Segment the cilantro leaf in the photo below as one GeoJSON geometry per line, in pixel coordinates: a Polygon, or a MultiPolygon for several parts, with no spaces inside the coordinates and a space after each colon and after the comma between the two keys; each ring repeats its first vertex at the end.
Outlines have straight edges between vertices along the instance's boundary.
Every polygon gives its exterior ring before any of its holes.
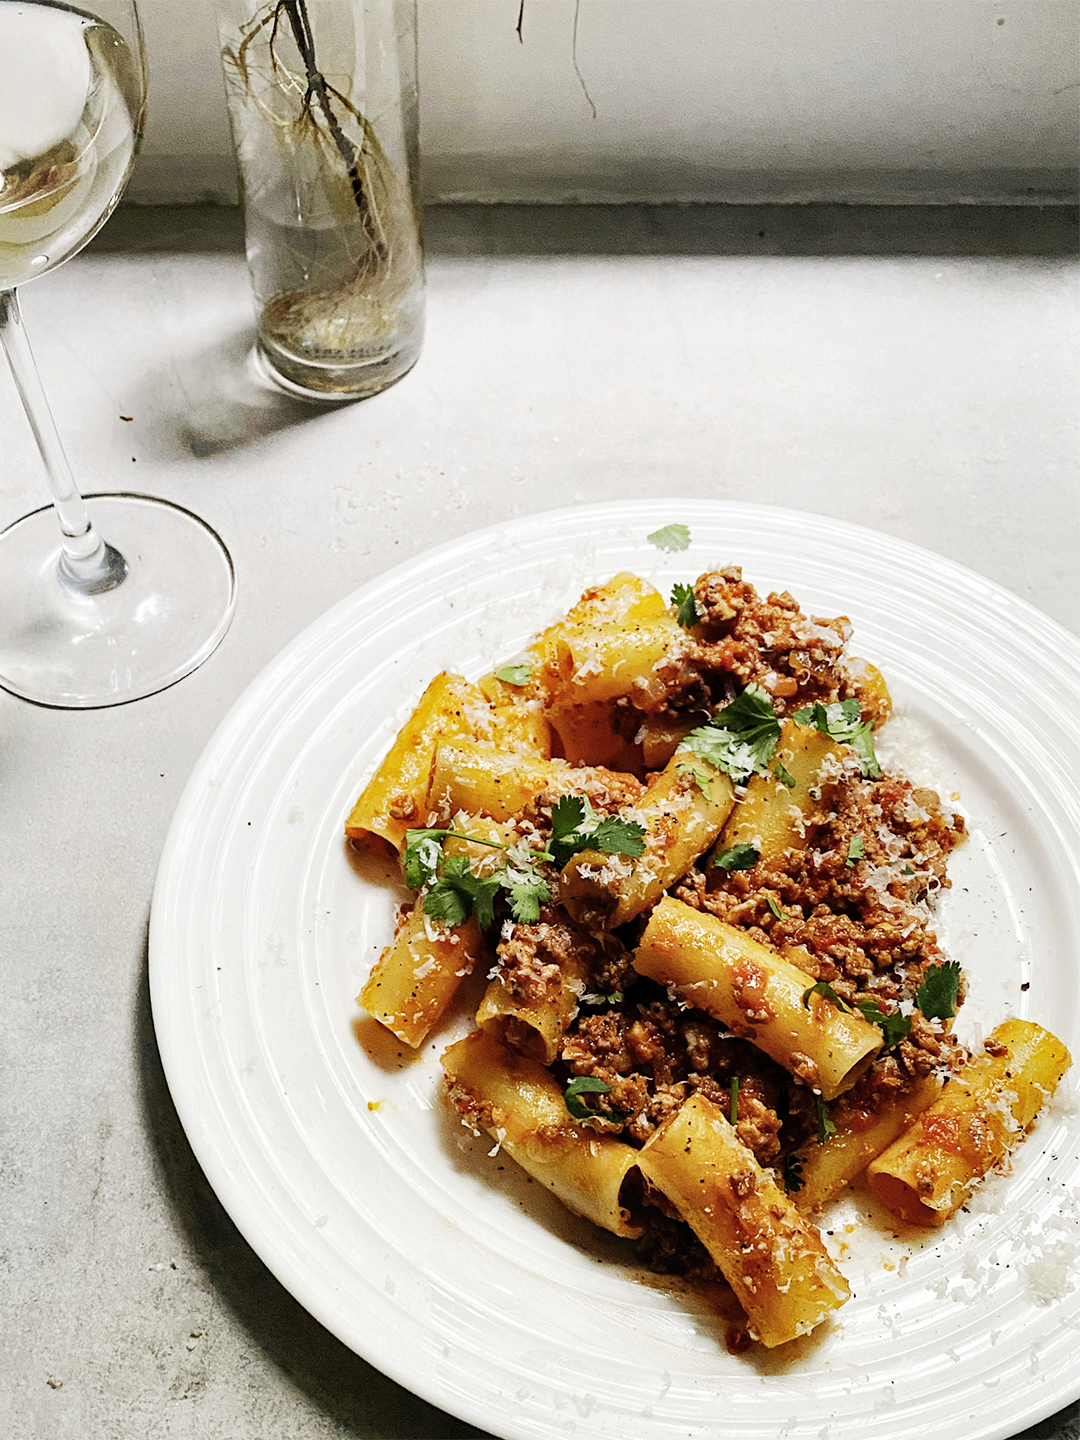
{"type": "Polygon", "coordinates": [[[857,861],[865,857],[865,844],[864,839],[860,834],[849,839],[845,864],[846,868],[854,869],[857,861]]]}
{"type": "Polygon", "coordinates": [[[738,1103],[740,1083],[739,1076],[736,1074],[732,1076],[730,1084],[730,1122],[734,1127],[738,1122],[738,1103]]]}
{"type": "Polygon", "coordinates": [[[599,1006],[603,1005],[614,1006],[622,1003],[624,999],[624,993],[620,990],[616,990],[609,993],[585,993],[580,998],[580,1005],[599,1006]]]}
{"type": "Polygon", "coordinates": [[[504,667],[494,672],[495,678],[503,682],[514,686],[521,687],[528,685],[532,676],[532,666],[528,664],[518,664],[504,667]]]}
{"type": "Polygon", "coordinates": [[[768,908],[777,920],[783,920],[791,917],[784,911],[772,895],[766,896],[768,908]]]}
{"type": "Polygon", "coordinates": [[[954,960],[929,967],[923,980],[916,990],[915,998],[918,1008],[927,1019],[937,1018],[946,1019],[956,1015],[961,972],[959,963],[954,960]]]}
{"type": "Polygon", "coordinates": [[[797,782],[795,778],[786,768],[783,763],[778,761],[774,769],[774,777],[789,789],[795,788],[797,782]]]}
{"type": "Polygon", "coordinates": [[[805,1181],[802,1174],[804,1162],[794,1151],[786,1156],[783,1163],[782,1178],[785,1192],[789,1194],[796,1192],[804,1187],[805,1181]]]}
{"type": "Polygon", "coordinates": [[[712,864],[731,872],[752,868],[760,858],[760,853],[756,847],[746,842],[739,842],[713,858],[712,864]]]}
{"type": "Polygon", "coordinates": [[[824,981],[818,981],[803,992],[802,1003],[804,1007],[809,1010],[811,997],[816,994],[828,999],[839,1009],[851,1013],[851,1006],[841,998],[829,983],[824,981]]]}
{"type": "Polygon", "coordinates": [[[439,829],[409,829],[406,833],[406,846],[403,859],[406,884],[411,890],[418,890],[435,876],[442,857],[442,841],[449,832],[439,829]]]}
{"type": "Polygon", "coordinates": [[[815,1100],[817,1116],[818,1136],[819,1144],[824,1144],[829,1136],[837,1133],[837,1127],[830,1117],[828,1107],[820,1095],[815,1094],[815,1100]]]}
{"type": "Polygon", "coordinates": [[[711,799],[710,777],[691,763],[685,762],[677,765],[677,773],[691,775],[698,788],[707,799],[711,799]]]}
{"type": "Polygon", "coordinates": [[[677,607],[677,620],[682,627],[688,629],[697,624],[700,618],[696,603],[695,594],[692,586],[688,584],[676,583],[673,587],[670,601],[671,605],[677,607]]]}
{"type": "Polygon", "coordinates": [[[567,1110],[576,1119],[587,1119],[595,1117],[599,1112],[591,1109],[581,1097],[584,1093],[606,1094],[610,1092],[610,1086],[605,1082],[595,1077],[579,1076],[570,1081],[564,1093],[564,1100],[567,1110]]]}
{"type": "Polygon", "coordinates": [[[450,836],[491,848],[505,851],[508,847],[501,843],[449,829],[430,828],[426,829],[409,829],[406,833],[406,845],[403,860],[406,883],[410,889],[417,890],[437,875],[442,858],[443,841],[450,836]]]}
{"type": "Polygon", "coordinates": [[[814,727],[836,741],[850,745],[859,756],[862,775],[867,778],[879,778],[882,772],[875,755],[871,724],[861,720],[861,707],[858,699],[850,698],[845,700],[828,704],[817,702],[793,712],[792,718],[802,727],[814,727]]]}
{"type": "Polygon", "coordinates": [[[669,552],[682,551],[688,548],[690,543],[690,531],[686,525],[679,523],[673,523],[649,534],[647,538],[656,548],[669,552]]]}
{"type": "Polygon", "coordinates": [[[645,828],[637,822],[624,820],[616,815],[605,818],[590,831],[585,832],[587,840],[587,848],[595,849],[607,854],[618,854],[636,858],[644,853],[645,828]]]}
{"type": "Polygon", "coordinates": [[[875,999],[858,1001],[857,1007],[864,1019],[871,1023],[879,1025],[882,1030],[884,1043],[882,1053],[889,1051],[910,1033],[912,1023],[911,1018],[898,1011],[887,1013],[882,1011],[875,999]]]}
{"type": "Polygon", "coordinates": [[[561,868],[576,854],[589,848],[608,854],[623,854],[635,858],[643,853],[646,830],[638,823],[614,815],[599,820],[588,801],[576,796],[565,796],[551,806],[552,837],[549,847],[550,858],[561,868]]]}
{"type": "Polygon", "coordinates": [[[472,912],[472,895],[452,878],[443,878],[438,879],[424,895],[422,901],[424,913],[428,915],[435,921],[449,927],[456,927],[464,924],[472,912]]]}
{"type": "Polygon", "coordinates": [[[764,772],[771,759],[780,735],[780,726],[771,697],[760,687],[750,683],[735,700],[721,710],[706,724],[690,732],[683,740],[680,748],[688,749],[738,782],[746,781],[754,772],[764,772]]]}
{"type": "Polygon", "coordinates": [[[472,877],[474,882],[471,888],[473,910],[477,923],[482,930],[489,929],[494,921],[494,899],[503,883],[503,877],[499,875],[483,878],[472,877]]]}
{"type": "Polygon", "coordinates": [[[481,929],[488,929],[494,921],[494,899],[503,882],[503,876],[478,877],[472,874],[468,858],[464,856],[451,856],[444,859],[441,874],[423,895],[423,910],[434,919],[450,926],[460,926],[474,913],[481,929]]]}
{"type": "Polygon", "coordinates": [[[552,837],[556,840],[564,838],[576,831],[585,820],[585,808],[583,800],[578,796],[566,795],[557,800],[551,808],[552,837]]]}
{"type": "Polygon", "coordinates": [[[514,919],[520,923],[535,923],[539,920],[541,906],[550,900],[550,888],[540,875],[535,874],[519,874],[515,871],[511,877],[512,882],[509,887],[511,913],[514,919]]]}

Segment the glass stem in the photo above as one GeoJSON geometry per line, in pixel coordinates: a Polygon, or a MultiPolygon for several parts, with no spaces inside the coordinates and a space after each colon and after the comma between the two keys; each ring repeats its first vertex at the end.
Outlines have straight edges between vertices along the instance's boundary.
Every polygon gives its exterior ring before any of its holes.
{"type": "Polygon", "coordinates": [[[39,377],[14,290],[0,290],[0,336],[23,406],[40,451],[60,529],[61,551],[59,566],[60,578],[71,587],[89,594],[115,588],[124,578],[127,568],[123,558],[100,537],[92,525],[83,500],[74,479],[39,377]]]}

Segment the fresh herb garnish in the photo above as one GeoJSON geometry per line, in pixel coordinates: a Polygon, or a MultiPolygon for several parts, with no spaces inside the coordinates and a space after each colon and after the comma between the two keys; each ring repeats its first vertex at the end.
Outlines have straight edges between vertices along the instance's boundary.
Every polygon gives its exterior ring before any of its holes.
{"type": "Polygon", "coordinates": [[[773,772],[776,779],[790,789],[794,788],[797,782],[795,778],[782,763],[778,761],[773,772]]]}
{"type": "Polygon", "coordinates": [[[669,552],[682,551],[688,548],[690,543],[690,532],[686,524],[672,523],[649,534],[646,538],[657,548],[669,552]]]}
{"type": "Polygon", "coordinates": [[[591,1006],[610,1005],[618,1005],[624,1001],[624,993],[620,990],[616,990],[609,993],[585,993],[580,998],[580,1003],[591,1006]]]}
{"type": "Polygon", "coordinates": [[[406,883],[410,889],[417,890],[436,877],[442,857],[442,843],[448,837],[458,838],[477,844],[504,851],[509,848],[505,845],[451,829],[426,829],[409,829],[406,833],[406,845],[403,860],[406,883]]]}
{"type": "Polygon", "coordinates": [[[809,1010],[811,1006],[811,996],[819,995],[827,999],[840,1010],[851,1013],[851,1006],[844,1000],[838,994],[828,982],[820,980],[803,991],[802,1000],[803,1007],[809,1010]]]}
{"type": "Polygon", "coordinates": [[[760,853],[756,847],[747,842],[739,842],[715,856],[712,862],[713,866],[721,867],[729,872],[744,870],[752,868],[760,858],[760,853]]]}
{"type": "Polygon", "coordinates": [[[708,723],[693,730],[683,740],[680,748],[688,749],[738,782],[746,781],[754,772],[765,772],[780,736],[780,726],[771,697],[760,687],[750,683],[737,698],[717,713],[708,723]]]}
{"type": "Polygon", "coordinates": [[[509,890],[509,901],[511,913],[516,922],[529,924],[539,921],[541,907],[550,899],[550,889],[546,881],[534,871],[524,871],[508,866],[504,882],[509,890]]]}
{"type": "Polygon", "coordinates": [[[782,1170],[782,1179],[784,1187],[786,1193],[790,1194],[802,1189],[805,1183],[802,1173],[804,1162],[798,1154],[792,1152],[785,1157],[782,1170]]]}
{"type": "Polygon", "coordinates": [[[699,790],[707,799],[711,799],[710,782],[710,777],[690,762],[682,762],[677,767],[677,773],[691,775],[699,790]]]}
{"type": "Polygon", "coordinates": [[[552,861],[561,868],[575,855],[585,850],[596,850],[608,854],[618,854],[636,858],[644,852],[645,828],[638,823],[613,816],[598,818],[588,800],[575,796],[564,796],[553,805],[551,810],[552,834],[548,849],[552,861]]]}
{"type": "Polygon", "coordinates": [[[790,918],[787,912],[783,910],[773,896],[766,896],[768,908],[776,919],[783,920],[790,918]]]}
{"type": "Polygon", "coordinates": [[[494,899],[504,881],[498,874],[482,878],[473,874],[467,856],[451,856],[444,859],[439,875],[423,894],[423,910],[434,920],[450,927],[461,926],[473,913],[481,929],[489,929],[494,919],[494,899]]]}
{"type": "Polygon", "coordinates": [[[610,1092],[610,1085],[596,1077],[580,1076],[570,1080],[564,1093],[564,1101],[567,1109],[574,1118],[581,1120],[600,1118],[609,1121],[612,1117],[590,1108],[582,1097],[583,1094],[606,1094],[610,1092]]]}
{"type": "Polygon", "coordinates": [[[949,961],[929,967],[923,980],[916,990],[915,998],[918,1008],[927,1019],[947,1019],[956,1015],[961,974],[959,962],[949,961]]]}
{"type": "Polygon", "coordinates": [[[634,821],[627,821],[617,816],[609,816],[604,819],[592,830],[585,833],[586,847],[612,855],[624,855],[632,858],[640,856],[644,851],[645,827],[634,821]]]}
{"type": "Polygon", "coordinates": [[[435,876],[442,858],[442,842],[450,832],[439,829],[416,829],[406,831],[406,846],[403,859],[405,879],[409,889],[418,890],[435,876]]]}
{"type": "Polygon", "coordinates": [[[911,1018],[898,1011],[887,1013],[882,1011],[875,999],[858,1001],[858,1008],[864,1019],[880,1027],[883,1034],[883,1053],[892,1049],[909,1034],[912,1026],[911,1018]]]}
{"type": "Polygon", "coordinates": [[[856,1009],[868,1023],[877,1024],[883,1031],[883,1054],[891,1049],[910,1033],[912,1023],[909,1017],[899,1012],[885,1013],[874,998],[857,1001],[854,1009],[826,982],[820,981],[803,992],[802,1001],[804,1006],[810,1009],[810,997],[816,993],[828,999],[839,1009],[847,1013],[855,1013],[856,1009]]]}
{"type": "Polygon", "coordinates": [[[446,856],[443,847],[445,839],[452,837],[506,852],[511,847],[451,829],[417,829],[407,831],[404,864],[406,882],[411,889],[422,891],[422,908],[433,920],[450,927],[460,926],[473,914],[482,930],[490,928],[494,920],[494,900],[501,888],[507,890],[511,915],[519,923],[535,923],[539,918],[541,906],[550,899],[550,887],[534,867],[549,856],[544,852],[535,852],[531,860],[505,862],[489,875],[479,876],[473,873],[468,856],[446,856]]]}
{"type": "Polygon", "coordinates": [[[688,629],[697,624],[700,618],[696,603],[695,594],[692,585],[677,582],[672,589],[670,604],[678,608],[676,618],[681,626],[688,629]]]}
{"type": "Polygon", "coordinates": [[[819,1144],[824,1144],[829,1136],[837,1133],[837,1127],[830,1117],[828,1107],[820,1095],[815,1094],[815,1100],[817,1117],[818,1137],[819,1144]]]}
{"type": "Polygon", "coordinates": [[[846,868],[854,869],[857,861],[865,857],[865,848],[864,839],[860,834],[849,839],[845,864],[846,868]]]}
{"type": "Polygon", "coordinates": [[[861,707],[858,699],[850,698],[845,700],[828,704],[816,702],[793,713],[792,718],[802,727],[813,727],[836,741],[850,745],[859,756],[862,775],[867,778],[879,778],[882,772],[875,755],[871,724],[861,720],[861,707]]]}
{"type": "Polygon", "coordinates": [[[518,664],[504,667],[494,672],[496,679],[514,686],[521,687],[528,685],[532,676],[532,666],[528,664],[518,664]]]}
{"type": "Polygon", "coordinates": [[[730,1084],[730,1123],[734,1126],[738,1124],[738,1103],[740,1083],[738,1074],[732,1076],[730,1084]]]}

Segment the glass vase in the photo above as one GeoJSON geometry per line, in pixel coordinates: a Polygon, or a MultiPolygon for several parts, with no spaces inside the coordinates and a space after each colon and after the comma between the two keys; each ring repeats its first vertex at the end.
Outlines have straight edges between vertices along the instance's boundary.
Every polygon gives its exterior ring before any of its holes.
{"type": "Polygon", "coordinates": [[[240,172],[247,255],[258,313],[257,352],[268,376],[289,392],[312,400],[337,401],[371,396],[401,378],[418,359],[423,335],[424,281],[417,186],[416,0],[215,0],[233,139],[240,172]]]}

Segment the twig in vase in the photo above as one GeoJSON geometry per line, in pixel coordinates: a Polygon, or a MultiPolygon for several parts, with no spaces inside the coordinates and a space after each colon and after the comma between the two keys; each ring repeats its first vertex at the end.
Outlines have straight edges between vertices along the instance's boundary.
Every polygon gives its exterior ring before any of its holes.
{"type": "Polygon", "coordinates": [[[310,110],[313,96],[322,113],[331,136],[345,164],[357,208],[380,258],[386,258],[386,244],[374,233],[370,224],[369,208],[355,148],[346,136],[330,103],[330,89],[317,63],[314,38],[305,0],[279,0],[277,11],[284,11],[288,18],[305,71],[307,87],[303,102],[305,110],[310,110]]]}

